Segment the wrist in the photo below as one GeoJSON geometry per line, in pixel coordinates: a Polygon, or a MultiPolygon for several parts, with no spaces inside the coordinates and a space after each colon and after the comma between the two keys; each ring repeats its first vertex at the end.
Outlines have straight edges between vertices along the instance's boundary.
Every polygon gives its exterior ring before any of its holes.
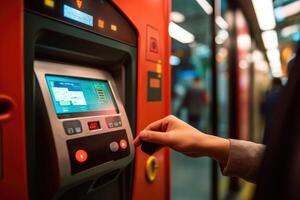
{"type": "Polygon", "coordinates": [[[219,162],[222,165],[226,165],[226,164],[228,160],[230,147],[230,143],[229,139],[226,139],[224,138],[211,135],[208,135],[208,140],[206,143],[206,148],[207,156],[208,156],[219,162]]]}

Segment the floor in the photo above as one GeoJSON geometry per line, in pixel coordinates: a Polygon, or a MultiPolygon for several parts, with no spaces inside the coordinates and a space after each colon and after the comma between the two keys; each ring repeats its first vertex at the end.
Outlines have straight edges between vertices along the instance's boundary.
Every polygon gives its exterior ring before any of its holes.
{"type": "Polygon", "coordinates": [[[210,174],[211,160],[205,157],[203,158],[191,158],[177,152],[173,151],[171,153],[172,164],[171,171],[171,187],[172,191],[171,194],[172,200],[210,200],[210,174]]]}

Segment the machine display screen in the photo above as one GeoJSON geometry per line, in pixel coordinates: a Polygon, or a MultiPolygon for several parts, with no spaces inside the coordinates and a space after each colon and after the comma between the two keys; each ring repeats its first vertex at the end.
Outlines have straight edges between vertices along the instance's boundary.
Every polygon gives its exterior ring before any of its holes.
{"type": "Polygon", "coordinates": [[[84,24],[89,26],[93,26],[93,16],[90,15],[86,13],[71,7],[67,5],[64,5],[63,8],[64,17],[71,19],[84,24]]]}
{"type": "Polygon", "coordinates": [[[108,82],[104,80],[89,79],[83,78],[78,78],[65,76],[55,75],[46,75],[46,79],[47,83],[51,96],[58,118],[64,118],[84,116],[97,115],[114,114],[118,113],[118,110],[108,82]]]}

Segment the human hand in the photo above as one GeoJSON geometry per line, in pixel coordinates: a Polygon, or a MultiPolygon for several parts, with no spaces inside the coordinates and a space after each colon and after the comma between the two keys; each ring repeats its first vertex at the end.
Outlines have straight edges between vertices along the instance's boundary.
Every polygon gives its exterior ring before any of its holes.
{"type": "Polygon", "coordinates": [[[169,147],[175,150],[184,154],[192,157],[209,156],[221,162],[227,162],[228,153],[229,149],[229,141],[225,139],[218,137],[206,134],[201,132],[179,119],[174,116],[170,115],[160,120],[154,122],[149,125],[135,138],[134,143],[136,147],[140,145],[143,141],[161,144],[169,147]]]}

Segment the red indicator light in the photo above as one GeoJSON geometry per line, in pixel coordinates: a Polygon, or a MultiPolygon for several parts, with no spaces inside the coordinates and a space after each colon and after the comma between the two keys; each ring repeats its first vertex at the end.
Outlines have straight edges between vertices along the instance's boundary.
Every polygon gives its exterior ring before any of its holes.
{"type": "Polygon", "coordinates": [[[91,121],[93,122],[88,122],[89,131],[90,130],[94,130],[102,128],[101,127],[99,121],[91,121]]]}
{"type": "Polygon", "coordinates": [[[86,151],[81,149],[79,150],[77,150],[75,154],[75,159],[79,162],[81,163],[86,161],[88,157],[88,155],[86,151]]]}
{"type": "Polygon", "coordinates": [[[126,149],[128,145],[127,141],[125,139],[121,139],[123,140],[120,140],[119,144],[120,144],[121,149],[126,149]]]}
{"type": "Polygon", "coordinates": [[[98,20],[98,27],[102,29],[105,27],[105,22],[103,20],[99,19],[98,20]]]}
{"type": "Polygon", "coordinates": [[[81,7],[82,9],[83,1],[82,0],[76,0],[77,7],[80,9],[81,7]]]}

